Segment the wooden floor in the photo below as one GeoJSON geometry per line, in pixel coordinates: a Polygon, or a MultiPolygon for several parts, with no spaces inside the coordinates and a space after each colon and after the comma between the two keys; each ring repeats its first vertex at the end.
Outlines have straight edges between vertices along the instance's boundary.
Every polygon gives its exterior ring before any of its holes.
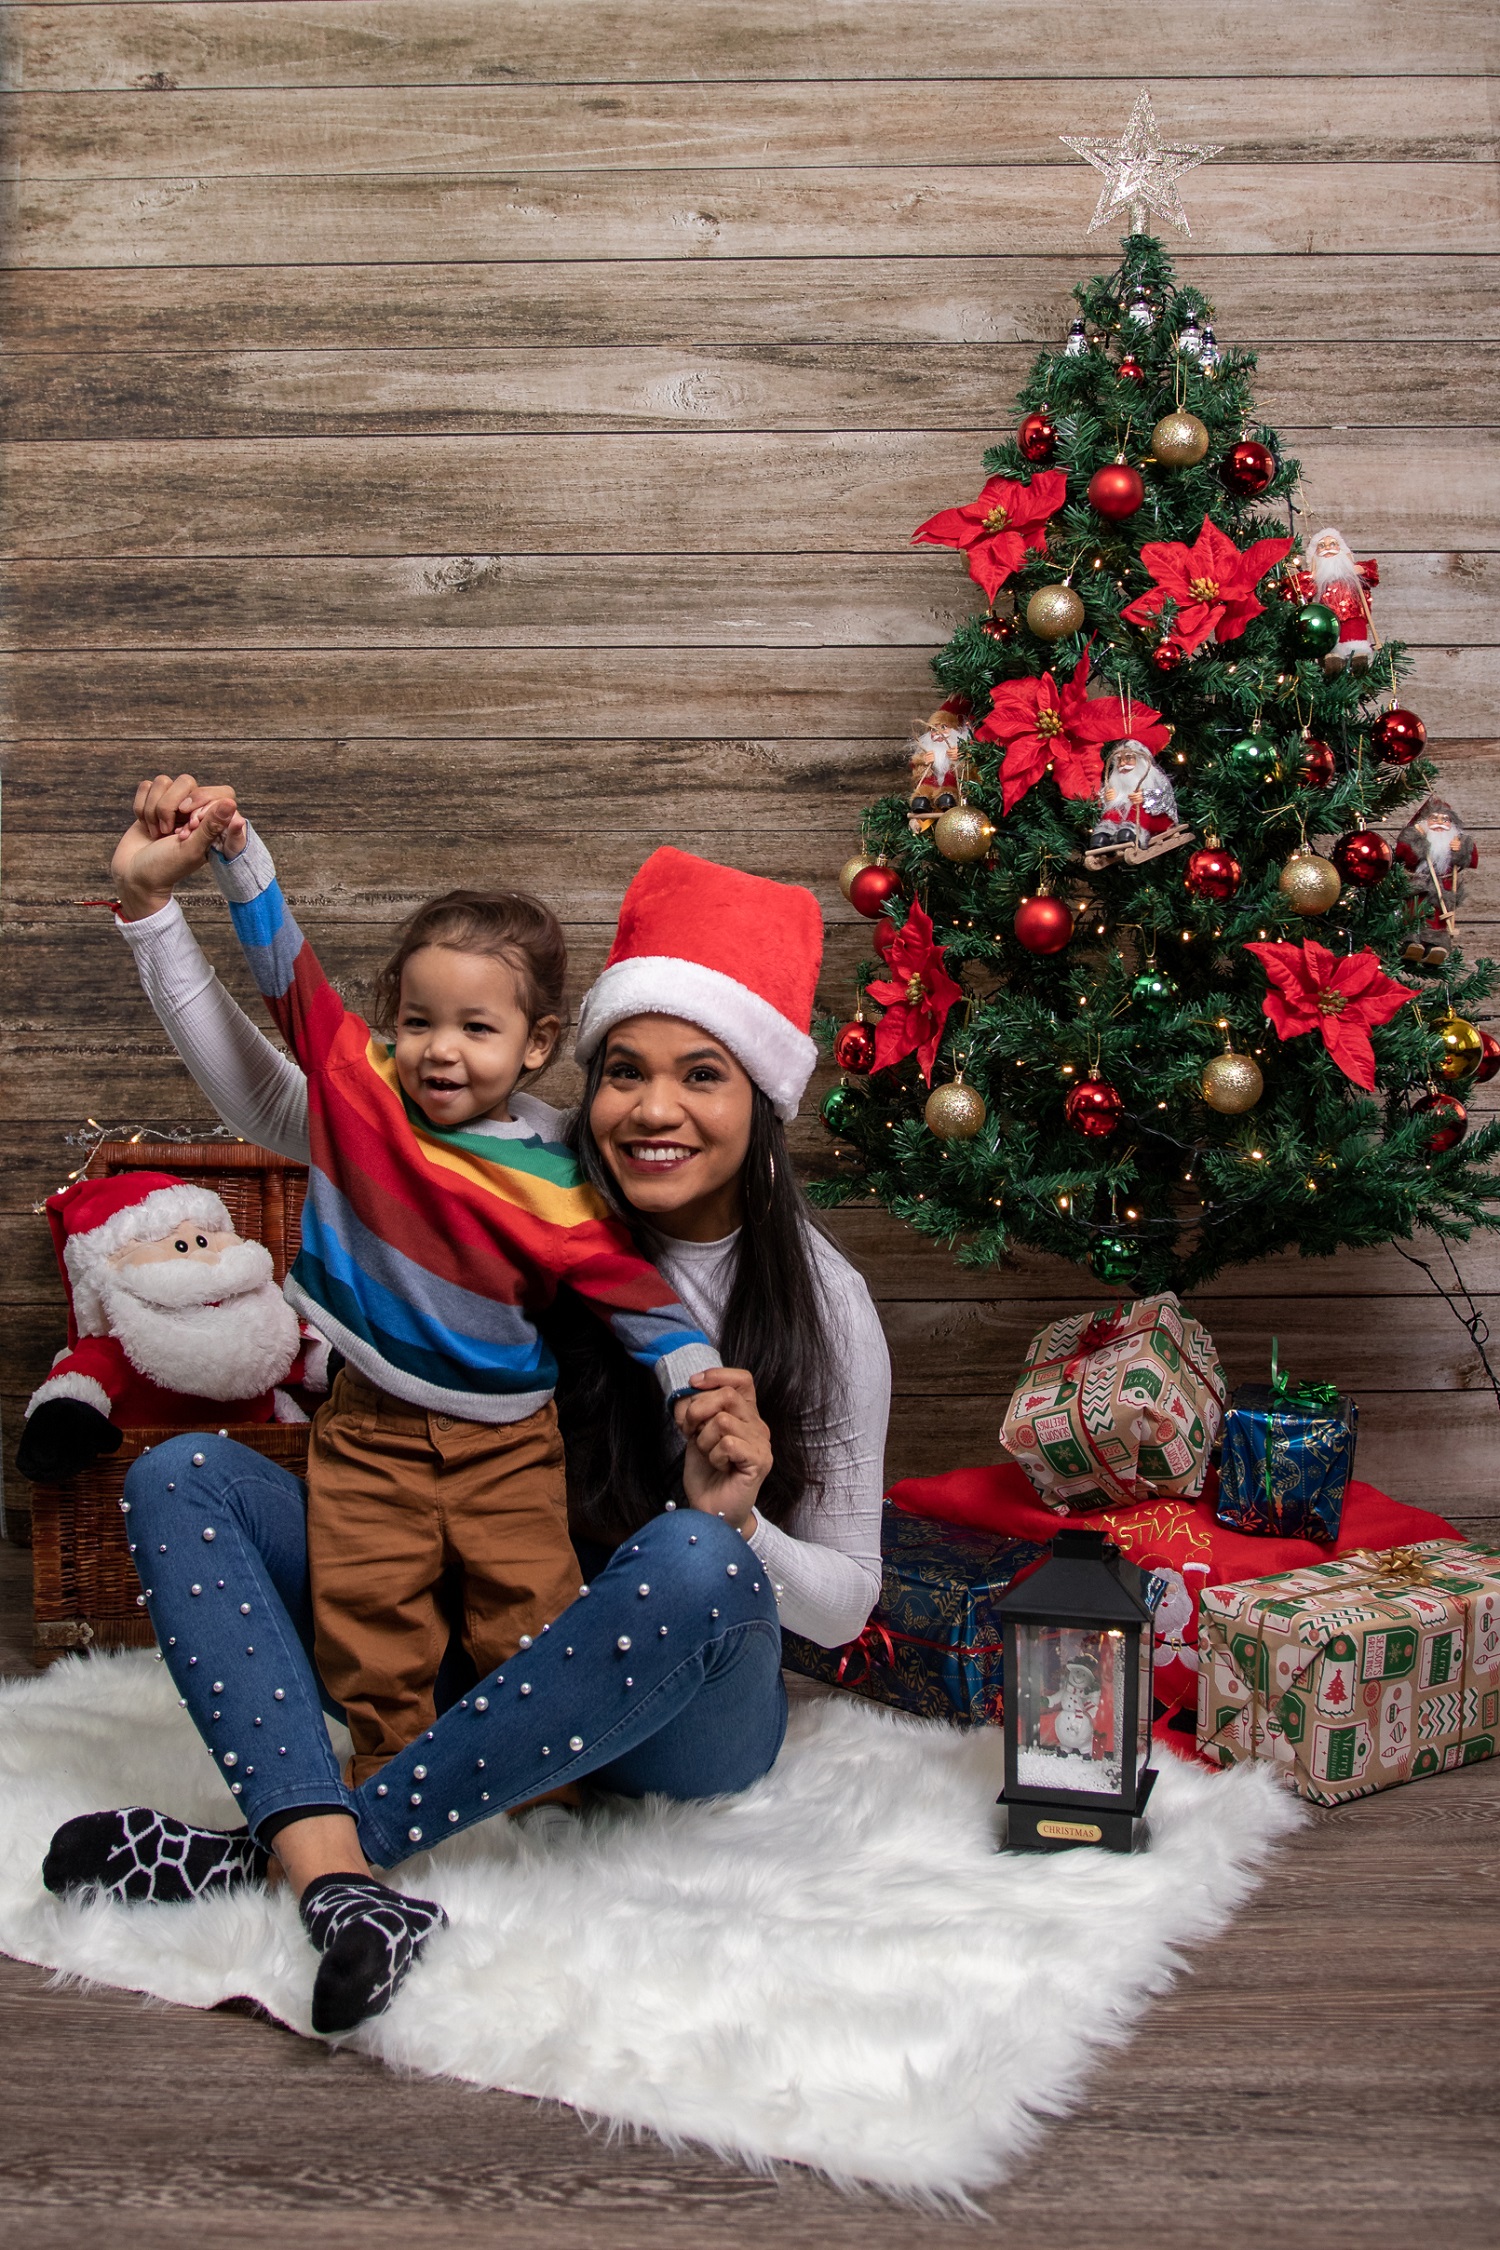
{"type": "MultiPolygon", "coordinates": [[[[1331,2250],[1494,2250],[1500,2154],[1500,2046],[1494,2034],[1500,1959],[1500,1761],[1323,1814],[1283,1851],[1275,1879],[1155,2009],[1139,2037],[1098,2071],[1090,2107],[1054,2131],[1012,2184],[984,2198],[1007,2250],[1201,2250],[1201,2245],[1331,2250]]],[[[157,2006],[116,1992],[54,1992],[43,1973],[0,1959],[0,2053],[26,2062],[8,2070],[0,2151],[0,2239],[12,2250],[72,2250],[98,2233],[115,2250],[274,2243],[282,2250],[455,2250],[503,2244],[507,2250],[769,2250],[795,2240],[814,2250],[925,2250],[964,2231],[962,2222],[847,2198],[794,2169],[764,2180],[706,2156],[609,2138],[563,2108],[394,2075],[254,2021],[157,2006]]],[[[28,1640],[26,1556],[0,1544],[0,1665],[20,1670],[28,1640]]]]}

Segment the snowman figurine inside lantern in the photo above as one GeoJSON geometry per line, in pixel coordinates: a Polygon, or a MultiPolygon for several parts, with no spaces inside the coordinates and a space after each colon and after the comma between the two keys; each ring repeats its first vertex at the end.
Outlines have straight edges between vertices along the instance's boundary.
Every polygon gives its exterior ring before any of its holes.
{"type": "Polygon", "coordinates": [[[1047,1560],[1003,1598],[1005,1779],[1001,1801],[1008,1811],[1008,1849],[1052,1852],[1086,1845],[1129,1852],[1156,1776],[1151,1764],[1153,1622],[1147,1574],[1107,1543],[1102,1532],[1079,1528],[1058,1532],[1047,1560]]]}

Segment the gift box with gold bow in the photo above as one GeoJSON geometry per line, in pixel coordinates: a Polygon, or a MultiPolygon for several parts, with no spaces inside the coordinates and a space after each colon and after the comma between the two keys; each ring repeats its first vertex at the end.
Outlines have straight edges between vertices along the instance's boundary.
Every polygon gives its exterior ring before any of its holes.
{"type": "Polygon", "coordinates": [[[1002,1716],[1003,1635],[997,1604],[1017,1574],[1047,1551],[1040,1543],[973,1532],[903,1513],[886,1503],[882,1519],[883,1580],[880,1601],[857,1641],[830,1650],[784,1630],[783,1661],[787,1668],[918,1715],[969,1724],[998,1724],[1002,1716]]]}
{"type": "Polygon", "coordinates": [[[1269,1759],[1299,1794],[1326,1806],[1493,1755],[1500,1730],[1500,1550],[1458,1539],[1433,1539],[1408,1548],[1361,1552],[1249,1583],[1207,1588],[1200,1598],[1198,1747],[1224,1764],[1269,1759]]]}
{"type": "Polygon", "coordinates": [[[1158,1498],[1197,1499],[1203,1488],[1212,1448],[1219,1435],[1226,1389],[1215,1348],[1207,1331],[1169,1292],[1131,1303],[1121,1303],[1054,1321],[1034,1335],[1002,1425],[1001,1440],[1048,1505],[1062,1511],[1102,1509],[1158,1498]]]}
{"type": "Polygon", "coordinates": [[[1273,1339],[1271,1383],[1237,1386],[1225,1418],[1216,1510],[1218,1522],[1250,1536],[1308,1539],[1330,1547],[1338,1540],[1345,1492],[1353,1469],[1358,1411],[1354,1399],[1333,1385],[1293,1381],[1277,1364],[1277,1346],[1273,1339]]]}

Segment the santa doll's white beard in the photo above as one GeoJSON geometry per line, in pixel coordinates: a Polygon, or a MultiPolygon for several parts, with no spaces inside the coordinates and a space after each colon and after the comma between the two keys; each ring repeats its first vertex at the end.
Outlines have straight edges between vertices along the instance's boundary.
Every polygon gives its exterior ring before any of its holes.
{"type": "Polygon", "coordinates": [[[1314,556],[1313,574],[1316,591],[1320,595],[1333,585],[1346,584],[1358,595],[1362,589],[1357,566],[1351,551],[1346,550],[1331,557],[1314,556]]]}
{"type": "Polygon", "coordinates": [[[103,1278],[98,1286],[109,1328],[136,1369],[163,1388],[222,1402],[256,1397],[286,1378],[300,1345],[298,1320],[272,1279],[270,1258],[261,1245],[247,1243],[223,1254],[213,1266],[189,1260],[121,1269],[103,1278]]]}

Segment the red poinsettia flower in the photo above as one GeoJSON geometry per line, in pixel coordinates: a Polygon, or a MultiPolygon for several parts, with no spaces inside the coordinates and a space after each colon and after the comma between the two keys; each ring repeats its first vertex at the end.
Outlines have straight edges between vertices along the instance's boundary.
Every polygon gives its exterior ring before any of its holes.
{"type": "Polygon", "coordinates": [[[938,513],[912,534],[913,543],[937,544],[966,550],[971,575],[991,601],[1009,576],[1022,565],[1027,550],[1045,547],[1045,523],[1066,500],[1067,480],[1063,470],[1043,470],[1027,484],[998,476],[990,479],[973,502],[938,513]]]}
{"type": "Polygon", "coordinates": [[[1153,707],[1132,701],[1128,714],[1118,695],[1088,696],[1089,658],[1085,649],[1070,680],[1059,687],[1052,673],[1005,682],[994,689],[990,712],[975,730],[975,738],[1007,744],[1001,775],[1006,813],[1051,767],[1063,796],[1085,800],[1099,794],[1102,780],[1101,746],[1129,736],[1153,752],[1166,748],[1171,732],[1153,707]]]}
{"type": "Polygon", "coordinates": [[[1245,948],[1261,960],[1272,988],[1263,1002],[1263,1011],[1282,1039],[1318,1029],[1333,1060],[1351,1081],[1369,1093],[1375,1090],[1375,1065],[1370,1030],[1391,1020],[1416,993],[1384,974],[1374,951],[1367,948],[1342,959],[1311,938],[1300,945],[1286,941],[1252,942],[1245,948]]]}
{"type": "Polygon", "coordinates": [[[929,1084],[948,1012],[963,996],[961,988],[946,972],[942,948],[934,943],[932,921],[918,901],[913,903],[904,926],[886,946],[884,956],[890,977],[873,982],[865,989],[886,1010],[875,1030],[875,1069],[887,1068],[915,1052],[925,1080],[929,1084]]]}
{"type": "Polygon", "coordinates": [[[1292,550],[1293,540],[1272,538],[1255,541],[1244,553],[1205,515],[1199,536],[1191,547],[1178,542],[1148,542],[1141,548],[1141,559],[1156,583],[1124,608],[1122,615],[1130,622],[1143,625],[1156,619],[1168,597],[1178,605],[1171,637],[1189,654],[1215,633],[1221,643],[1240,636],[1248,622],[1264,608],[1253,591],[1263,577],[1292,550]]]}

